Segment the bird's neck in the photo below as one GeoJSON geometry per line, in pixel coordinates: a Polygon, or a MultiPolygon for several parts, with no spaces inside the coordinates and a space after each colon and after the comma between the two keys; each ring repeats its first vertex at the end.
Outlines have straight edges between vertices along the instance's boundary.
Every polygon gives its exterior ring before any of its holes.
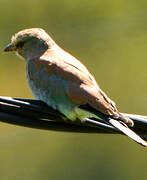
{"type": "Polygon", "coordinates": [[[53,47],[51,46],[50,48],[49,44],[42,42],[44,41],[39,41],[33,40],[30,42],[29,41],[19,53],[18,51],[19,55],[20,55],[27,61],[31,59],[34,59],[40,57],[47,51],[53,47]]]}

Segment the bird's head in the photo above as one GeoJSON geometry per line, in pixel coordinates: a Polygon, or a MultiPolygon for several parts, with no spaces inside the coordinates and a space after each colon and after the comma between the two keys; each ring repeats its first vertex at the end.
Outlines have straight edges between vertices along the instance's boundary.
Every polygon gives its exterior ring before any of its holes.
{"type": "Polygon", "coordinates": [[[16,51],[17,53],[18,54],[27,60],[34,58],[40,57],[48,48],[53,48],[51,47],[55,44],[54,42],[50,37],[43,29],[37,28],[30,28],[32,29],[27,29],[20,31],[13,36],[12,35],[11,43],[6,46],[4,50],[5,52],[12,51],[16,51]]]}

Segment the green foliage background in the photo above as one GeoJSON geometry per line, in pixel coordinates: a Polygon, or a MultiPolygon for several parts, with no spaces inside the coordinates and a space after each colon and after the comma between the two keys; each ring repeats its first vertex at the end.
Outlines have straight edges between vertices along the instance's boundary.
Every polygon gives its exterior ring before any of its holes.
{"type": "MultiPolygon", "coordinates": [[[[1,0],[0,3],[0,91],[0,95],[18,97],[32,98],[25,77],[25,65],[23,60],[21,60],[12,53],[6,54],[1,52],[4,46],[10,42],[11,35],[24,28],[41,27],[47,31],[58,44],[78,58],[87,65],[89,69],[95,76],[101,87],[117,104],[120,111],[125,112],[143,114],[147,114],[147,35],[147,0],[138,0],[97,0],[93,1],[85,0],[73,0],[69,1],[65,0],[49,0],[24,0],[15,0],[11,1],[5,0],[1,0]]],[[[0,123],[0,180],[50,180],[66,179],[91,180],[99,179],[134,180],[138,179],[145,180],[147,177],[146,165],[147,159],[146,150],[126,137],[119,135],[89,134],[71,133],[57,132],[27,128],[3,123],[0,123]]]]}

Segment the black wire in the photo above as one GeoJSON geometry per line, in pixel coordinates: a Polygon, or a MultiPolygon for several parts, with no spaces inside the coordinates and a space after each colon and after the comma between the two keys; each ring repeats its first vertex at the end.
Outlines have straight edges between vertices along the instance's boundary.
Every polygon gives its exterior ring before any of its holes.
{"type": "MultiPolygon", "coordinates": [[[[92,120],[87,121],[84,125],[82,124],[75,124],[67,123],[68,121],[64,122],[63,119],[64,115],[48,106],[43,102],[41,101],[29,99],[24,99],[8,97],[2,97],[1,95],[0,100],[0,121],[1,121],[9,123],[28,127],[35,128],[43,129],[61,131],[71,132],[90,133],[121,133],[113,127],[102,122],[97,122],[95,127],[94,128],[91,122],[92,120]]],[[[135,125],[132,129],[134,131],[140,135],[143,136],[147,135],[147,116],[128,114],[123,113],[123,116],[124,115],[130,118],[134,121],[135,125]]],[[[105,118],[101,113],[100,116],[102,119],[105,118]]],[[[88,108],[88,106],[86,107],[85,105],[84,109],[88,108]]]]}

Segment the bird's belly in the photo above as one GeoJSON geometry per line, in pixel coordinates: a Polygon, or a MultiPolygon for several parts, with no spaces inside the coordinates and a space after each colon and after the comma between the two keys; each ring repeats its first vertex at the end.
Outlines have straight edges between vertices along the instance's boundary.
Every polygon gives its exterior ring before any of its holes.
{"type": "Polygon", "coordinates": [[[28,83],[33,95],[34,95],[35,99],[41,100],[43,101],[53,108],[58,110],[62,113],[69,118],[73,120],[77,118],[74,109],[77,105],[78,104],[73,103],[68,97],[66,93],[66,89],[69,84],[68,83],[68,82],[59,77],[55,74],[53,74],[49,76],[44,70],[45,69],[40,69],[40,71],[32,70],[33,69],[29,70],[29,68],[27,72],[27,77],[28,83]]]}
{"type": "Polygon", "coordinates": [[[26,67],[27,73],[27,78],[29,86],[32,92],[32,93],[36,99],[41,100],[46,103],[53,108],[60,111],[62,113],[69,119],[73,121],[77,120],[78,119],[82,121],[86,117],[93,117],[93,114],[90,113],[86,111],[79,109],[79,105],[74,103],[67,95],[66,92],[67,87],[70,86],[69,82],[56,75],[55,73],[50,75],[48,74],[47,73],[43,67],[39,67],[41,68],[38,70],[36,69],[34,64],[32,63],[28,64],[27,65],[27,69],[26,67]]]}

